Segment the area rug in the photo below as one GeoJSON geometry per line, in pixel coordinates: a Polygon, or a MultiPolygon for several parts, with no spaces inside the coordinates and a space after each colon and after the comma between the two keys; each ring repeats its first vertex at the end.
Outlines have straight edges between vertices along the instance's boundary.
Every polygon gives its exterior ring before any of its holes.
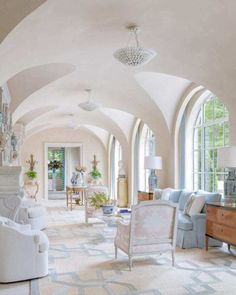
{"type": "Polygon", "coordinates": [[[113,242],[116,229],[103,223],[98,223],[86,225],[81,223],[53,226],[49,227],[46,232],[50,240],[50,252],[49,257],[50,273],[47,277],[31,281],[30,295],[37,295],[132,295],[187,294],[236,294],[236,260],[234,255],[230,255],[225,247],[221,248],[211,249],[207,252],[202,249],[191,249],[189,250],[177,249],[176,258],[176,267],[171,267],[171,256],[167,254],[149,257],[135,258],[133,270],[129,272],[127,256],[119,252],[118,259],[114,260],[114,249],[113,242]]]}

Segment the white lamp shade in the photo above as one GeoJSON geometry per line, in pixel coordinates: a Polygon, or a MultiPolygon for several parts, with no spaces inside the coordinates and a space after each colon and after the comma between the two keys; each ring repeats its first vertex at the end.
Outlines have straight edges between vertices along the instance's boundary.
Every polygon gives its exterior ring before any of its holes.
{"type": "Polygon", "coordinates": [[[236,147],[234,146],[230,146],[232,147],[225,147],[218,149],[218,155],[217,159],[218,161],[217,166],[220,168],[236,168],[236,147]]]}
{"type": "Polygon", "coordinates": [[[162,158],[158,156],[146,156],[144,162],[144,168],[147,169],[162,169],[162,158]]]}

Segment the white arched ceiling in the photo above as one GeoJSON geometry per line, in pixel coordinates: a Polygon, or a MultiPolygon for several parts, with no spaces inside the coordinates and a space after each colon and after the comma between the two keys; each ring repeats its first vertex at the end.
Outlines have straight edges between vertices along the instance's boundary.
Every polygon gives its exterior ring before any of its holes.
{"type": "Polygon", "coordinates": [[[7,35],[21,20],[46,1],[47,0],[19,0],[21,1],[15,0],[6,0],[8,1],[1,0],[0,3],[0,10],[1,14],[0,21],[0,43],[2,42],[7,35]]]}
{"type": "Polygon", "coordinates": [[[186,89],[193,82],[181,78],[164,74],[159,73],[147,72],[140,72],[135,75],[137,81],[145,90],[159,107],[164,115],[165,119],[170,131],[172,130],[174,116],[178,103],[182,97],[186,89]]]}
{"type": "MultiPolygon", "coordinates": [[[[209,89],[225,102],[233,115],[236,111],[235,97],[236,89],[235,79],[236,73],[236,36],[232,33],[236,23],[235,13],[236,9],[236,2],[232,0],[225,1],[217,0],[182,1],[162,0],[158,1],[124,0],[117,1],[49,0],[38,7],[43,1],[34,1],[36,6],[31,5],[27,11],[25,0],[13,7],[18,9],[20,17],[14,18],[18,11],[6,10],[8,19],[14,19],[12,23],[5,21],[4,33],[10,32],[0,45],[0,86],[9,81],[9,89],[13,94],[12,107],[14,105],[13,122],[24,121],[28,130],[35,124],[34,128],[38,128],[36,118],[32,121],[31,111],[39,118],[52,112],[46,108],[57,106],[67,111],[69,107],[76,109],[79,102],[86,100],[84,89],[88,87],[94,89],[95,99],[103,103],[104,109],[94,115],[81,116],[80,120],[81,124],[91,124],[105,129],[116,136],[119,134],[126,143],[132,119],[125,115],[122,120],[118,117],[107,114],[105,123],[103,118],[107,109],[114,109],[131,114],[136,118],[140,118],[150,126],[159,140],[160,153],[168,159],[171,151],[170,131],[176,113],[173,109],[180,106],[181,94],[188,88],[190,80],[209,89]],[[141,46],[154,48],[157,52],[156,58],[142,68],[127,68],[115,60],[112,55],[115,50],[126,45],[128,35],[124,27],[133,21],[141,27],[140,40],[141,46]],[[73,71],[60,75],[61,67],[43,74],[44,65],[53,64],[73,65],[73,71]],[[24,81],[20,86],[12,81],[24,81]],[[33,8],[37,8],[21,21],[33,8]]],[[[10,0],[0,1],[1,8],[7,6],[10,0]]],[[[56,118],[56,108],[52,117],[56,118]]]]}
{"type": "Polygon", "coordinates": [[[133,126],[134,123],[136,119],[132,114],[122,111],[114,109],[108,108],[103,108],[102,107],[101,112],[115,122],[116,122],[116,124],[120,126],[120,127],[123,131],[128,141],[130,139],[133,126]]]}
{"type": "Polygon", "coordinates": [[[17,74],[8,81],[8,86],[11,96],[12,100],[11,107],[11,111],[14,112],[18,105],[25,99],[33,93],[42,88],[48,84],[68,74],[75,70],[75,66],[66,64],[61,64],[51,64],[43,65],[27,69],[17,74]]]}
{"type": "MultiPolygon", "coordinates": [[[[108,83],[104,90],[103,85],[98,85],[93,93],[94,99],[102,103],[103,107],[101,111],[122,128],[127,140],[129,140],[130,129],[132,128],[133,118],[138,117],[142,119],[155,131],[158,136],[164,140],[168,140],[169,133],[163,116],[158,107],[146,92],[137,84],[136,80],[132,77],[130,84],[124,79],[120,88],[114,91],[113,87],[113,83],[108,83]],[[137,86],[141,90],[137,93],[137,86]],[[106,111],[107,107],[110,110],[106,111]]],[[[74,72],[51,83],[37,90],[20,103],[13,114],[13,122],[20,122],[25,115],[38,109],[41,109],[45,107],[57,106],[62,109],[64,113],[73,113],[79,111],[78,104],[81,102],[87,100],[87,97],[84,88],[89,87],[84,83],[78,83],[78,71],[74,71],[74,72]]],[[[93,113],[86,112],[87,116],[93,116],[93,113]]],[[[110,124],[107,124],[108,131],[113,134],[113,133],[109,128],[110,124]]],[[[117,137],[117,133],[113,135],[117,137]]]]}
{"type": "Polygon", "coordinates": [[[73,107],[67,107],[65,110],[65,107],[62,107],[55,110],[49,111],[42,115],[37,117],[26,125],[26,136],[33,130],[37,129],[41,125],[45,126],[45,122],[49,125],[58,126],[62,126],[67,127],[73,120],[73,124],[77,124],[77,126],[84,125],[91,125],[99,127],[106,130],[110,133],[115,135],[125,149],[127,149],[128,145],[128,141],[123,132],[121,128],[115,122],[111,120],[99,110],[92,112],[87,112],[82,110],[77,107],[77,111],[75,111],[73,107]],[[70,115],[73,114],[73,116],[70,115]],[[65,113],[66,110],[66,114],[65,113]]]}
{"type": "MultiPolygon", "coordinates": [[[[105,81],[103,78],[115,77],[117,82],[124,71],[119,69],[123,67],[113,59],[112,54],[115,49],[125,45],[128,36],[123,27],[131,22],[137,23],[142,29],[140,35],[141,43],[148,47],[152,47],[157,50],[157,57],[149,64],[145,66],[145,71],[162,72],[185,78],[209,89],[221,98],[234,100],[235,86],[234,78],[236,73],[236,38],[232,31],[236,23],[235,13],[236,7],[236,2],[232,0],[226,2],[219,0],[214,1],[210,0],[191,1],[185,0],[180,2],[169,0],[152,1],[130,0],[127,4],[127,0],[114,1],[106,0],[95,2],[76,0],[50,0],[43,4],[20,22],[3,41],[0,48],[1,64],[0,75],[2,84],[19,72],[30,67],[47,63],[63,62],[76,65],[80,68],[81,77],[87,77],[86,73],[99,72],[94,82],[105,81]]],[[[15,16],[16,11],[9,11],[8,20],[15,16]]],[[[2,0],[2,6],[7,5],[8,0],[2,0]]]]}
{"type": "Polygon", "coordinates": [[[105,150],[107,150],[109,137],[109,133],[105,130],[96,126],[88,125],[80,126],[79,124],[77,127],[73,128],[66,127],[64,123],[60,122],[61,123],[57,123],[53,122],[48,124],[43,124],[32,129],[30,130],[32,131],[28,132],[27,137],[30,137],[37,133],[38,133],[45,130],[57,128],[64,128],[80,131],[78,130],[82,130],[89,133],[95,137],[102,143],[105,150]]]}

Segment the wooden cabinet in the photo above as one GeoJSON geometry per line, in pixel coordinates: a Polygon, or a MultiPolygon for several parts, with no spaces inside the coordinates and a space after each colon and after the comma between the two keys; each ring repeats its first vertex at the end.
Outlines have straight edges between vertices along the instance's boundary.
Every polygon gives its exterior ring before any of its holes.
{"type": "Polygon", "coordinates": [[[138,204],[140,201],[153,200],[153,192],[150,192],[138,191],[138,204]]]}
{"type": "Polygon", "coordinates": [[[208,203],[206,209],[206,250],[208,250],[208,239],[209,237],[217,239],[227,243],[229,246],[232,245],[236,246],[236,204],[231,202],[231,203],[218,202],[216,203],[208,203]]]}

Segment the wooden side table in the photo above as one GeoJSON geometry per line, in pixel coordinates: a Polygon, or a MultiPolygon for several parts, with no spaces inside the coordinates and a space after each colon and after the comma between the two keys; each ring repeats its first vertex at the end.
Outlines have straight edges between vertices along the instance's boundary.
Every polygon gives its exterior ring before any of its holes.
{"type": "Polygon", "coordinates": [[[83,205],[84,201],[84,193],[85,187],[68,186],[66,186],[66,202],[67,208],[70,204],[70,208],[72,211],[72,205],[78,203],[73,203],[73,194],[79,194],[79,205],[83,205]]]}
{"type": "Polygon", "coordinates": [[[154,195],[153,192],[138,191],[138,203],[141,201],[153,200],[154,195]]]}
{"type": "Polygon", "coordinates": [[[230,249],[230,245],[236,246],[236,202],[213,202],[211,203],[207,203],[206,208],[206,250],[208,250],[208,241],[209,237],[219,240],[228,244],[228,248],[230,249]]]}

